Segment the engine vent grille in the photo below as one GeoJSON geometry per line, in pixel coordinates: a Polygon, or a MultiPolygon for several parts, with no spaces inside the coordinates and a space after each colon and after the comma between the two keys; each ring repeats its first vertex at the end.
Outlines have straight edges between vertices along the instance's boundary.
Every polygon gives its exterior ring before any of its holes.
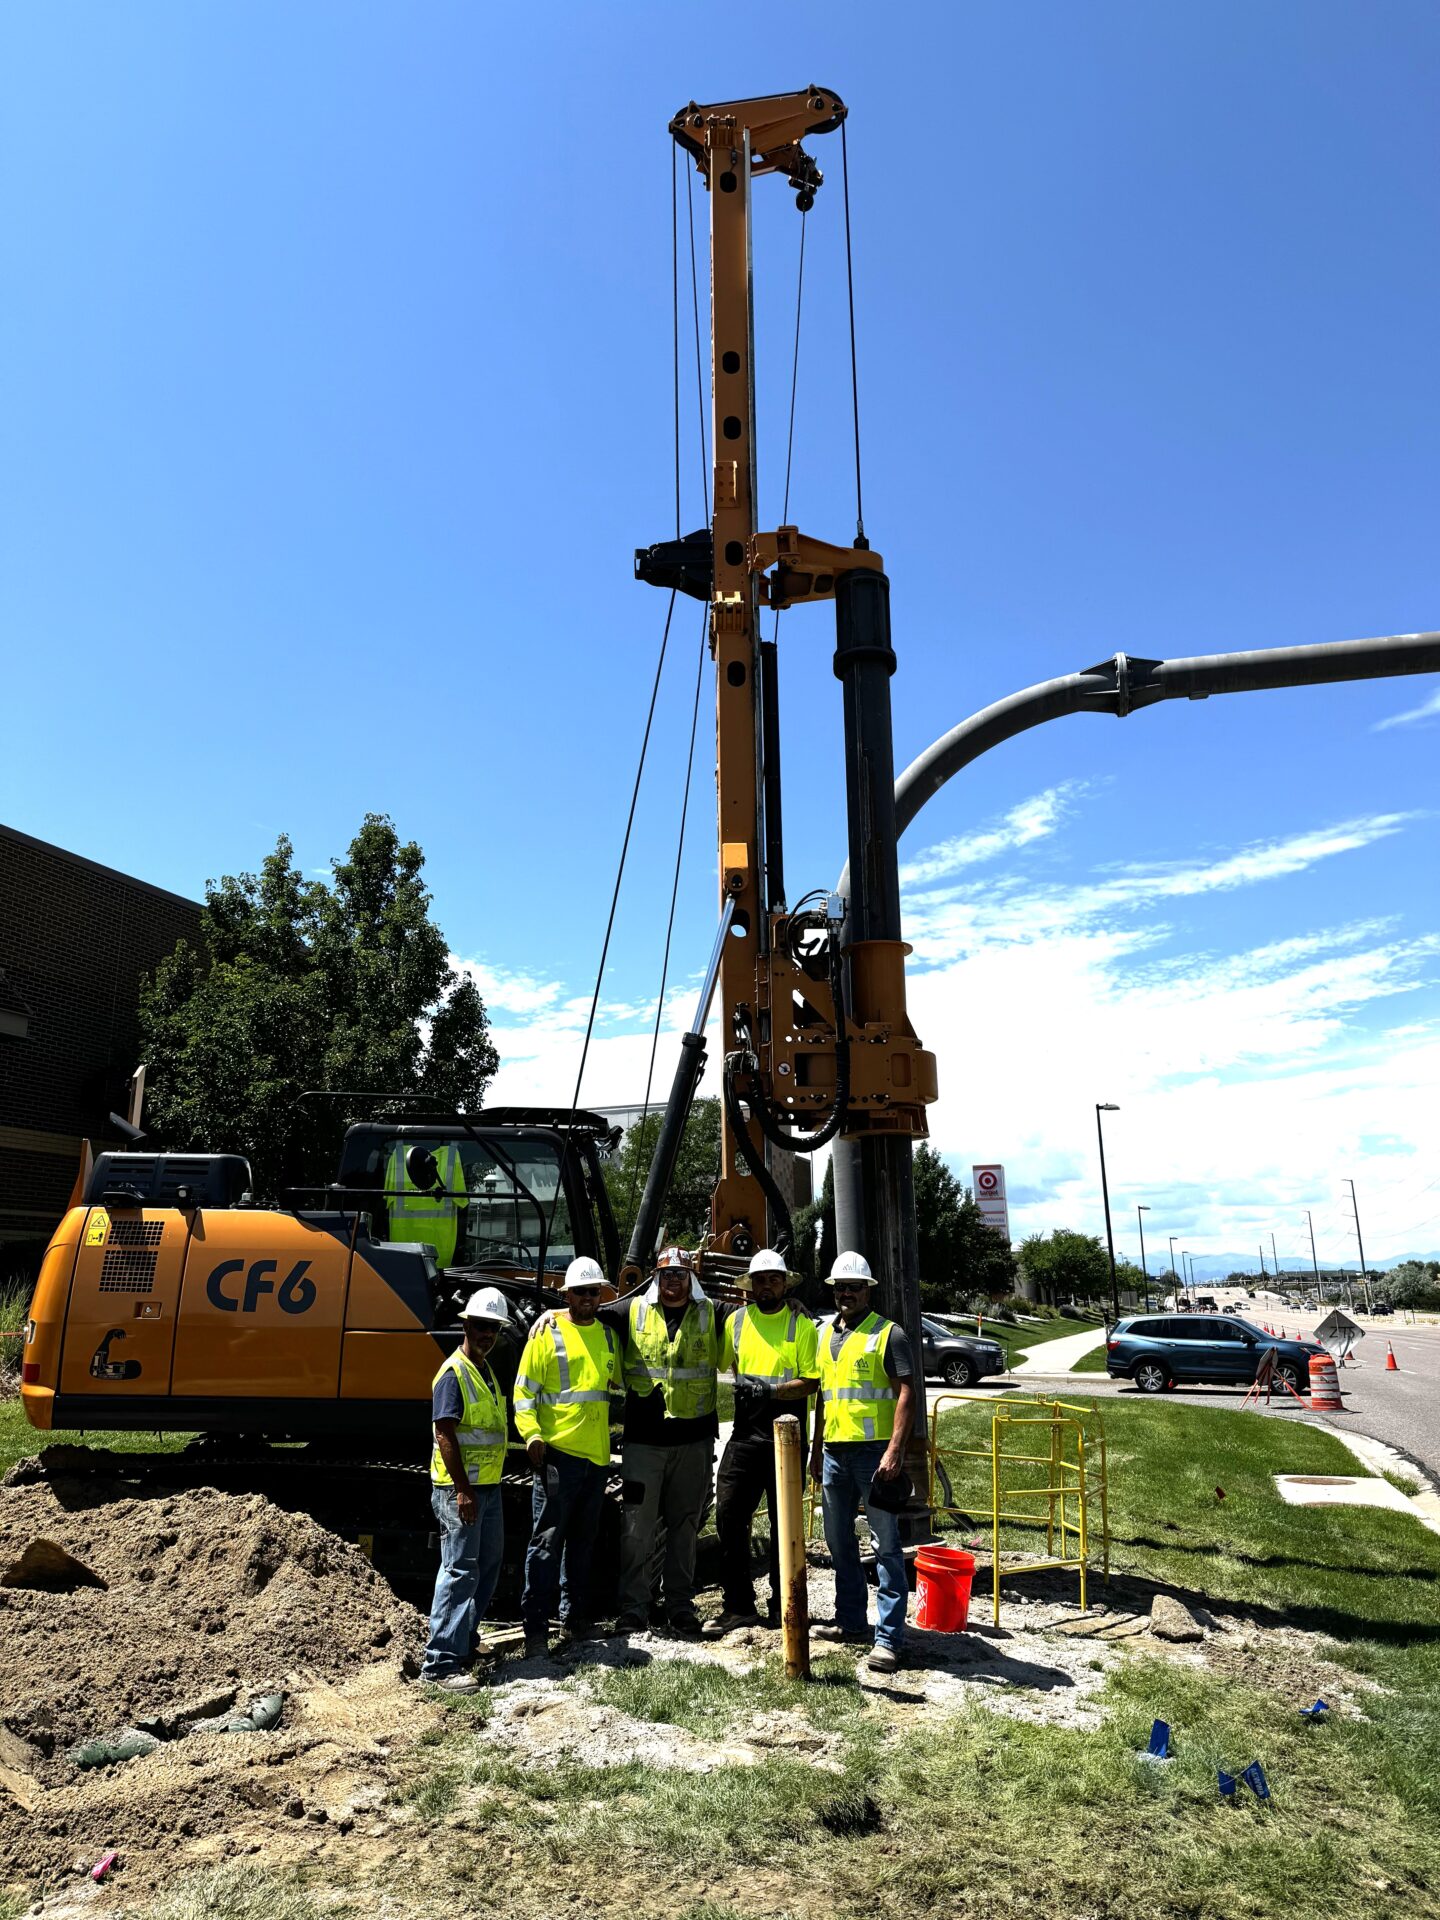
{"type": "Polygon", "coordinates": [[[112,1218],[109,1228],[108,1238],[109,1246],[118,1248],[157,1247],[163,1243],[164,1221],[147,1221],[143,1222],[112,1218]]]}
{"type": "Polygon", "coordinates": [[[105,1293],[149,1294],[153,1288],[158,1255],[154,1249],[128,1248],[110,1248],[105,1251],[98,1291],[105,1293]]]}

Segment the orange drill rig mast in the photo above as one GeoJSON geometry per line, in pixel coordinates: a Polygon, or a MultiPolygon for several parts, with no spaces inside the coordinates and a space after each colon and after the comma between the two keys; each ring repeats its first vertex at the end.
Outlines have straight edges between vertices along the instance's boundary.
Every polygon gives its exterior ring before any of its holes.
{"type": "Polygon", "coordinates": [[[788,1213],[765,1156],[814,1149],[840,1134],[888,1148],[866,1233],[894,1250],[874,1263],[887,1309],[909,1323],[919,1308],[909,1176],[910,1139],[926,1132],[925,1106],[936,1094],[934,1058],[920,1047],[906,1016],[891,792],[888,595],[882,560],[860,536],[851,548],[822,543],[787,525],[766,533],[757,524],[750,183],[767,172],[787,179],[807,212],[823,177],[802,141],[842,126],[847,107],[831,89],[813,87],[799,92],[683,108],[670,122],[670,134],[693,160],[711,198],[713,517],[710,529],[636,552],[636,577],[708,600],[717,685],[717,763],[721,930],[695,1023],[687,1036],[627,1262],[642,1268],[653,1252],[675,1153],[704,1057],[703,1029],[717,982],[726,1055],[721,1170],[712,1205],[711,1246],[741,1257],[789,1230],[788,1213]],[[759,640],[759,610],[837,599],[836,673],[844,682],[852,887],[848,939],[842,933],[845,902],[791,913],[786,909],[780,839],[778,716],[774,647],[759,640]]]}

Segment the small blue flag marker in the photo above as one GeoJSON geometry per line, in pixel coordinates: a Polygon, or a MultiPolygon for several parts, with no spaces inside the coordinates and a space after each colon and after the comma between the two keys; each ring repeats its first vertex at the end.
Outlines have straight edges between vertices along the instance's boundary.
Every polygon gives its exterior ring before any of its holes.
{"type": "Polygon", "coordinates": [[[1270,1791],[1263,1768],[1257,1759],[1243,1770],[1241,1778],[1263,1803],[1270,1798],[1270,1791]]]}
{"type": "Polygon", "coordinates": [[[1320,1697],[1312,1707],[1300,1708],[1301,1716],[1314,1720],[1318,1719],[1329,1711],[1328,1704],[1320,1697]]]}
{"type": "Polygon", "coordinates": [[[1217,1781],[1219,1792],[1222,1797],[1232,1798],[1236,1795],[1238,1787],[1238,1779],[1221,1769],[1217,1769],[1217,1781]]]}
{"type": "Polygon", "coordinates": [[[1153,1723],[1146,1757],[1156,1760],[1165,1760],[1170,1758],[1170,1726],[1162,1720],[1156,1719],[1153,1723]]]}

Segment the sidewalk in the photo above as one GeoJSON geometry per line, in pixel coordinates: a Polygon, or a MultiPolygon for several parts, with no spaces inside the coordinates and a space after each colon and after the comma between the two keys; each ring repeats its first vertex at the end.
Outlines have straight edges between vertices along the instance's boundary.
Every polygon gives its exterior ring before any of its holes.
{"type": "Polygon", "coordinates": [[[1106,1330],[1101,1327],[1085,1329],[1073,1335],[1055,1339],[1021,1351],[1024,1356],[1023,1363],[1015,1365],[1013,1377],[1018,1381],[1028,1377],[1068,1375],[1082,1356],[1105,1344],[1106,1330]]]}

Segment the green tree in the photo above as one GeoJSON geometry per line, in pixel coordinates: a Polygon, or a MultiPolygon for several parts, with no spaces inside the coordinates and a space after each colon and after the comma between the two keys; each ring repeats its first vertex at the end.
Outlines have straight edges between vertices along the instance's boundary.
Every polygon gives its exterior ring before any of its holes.
{"type": "Polygon", "coordinates": [[[915,1149],[913,1160],[921,1300],[927,1310],[942,1312],[960,1310],[976,1293],[1002,1298],[1014,1290],[1016,1275],[1015,1257],[1002,1237],[984,1223],[971,1191],[963,1186],[938,1153],[923,1141],[915,1149]]]}
{"type": "Polygon", "coordinates": [[[1024,1240],[1019,1251],[1021,1264],[1037,1288],[1041,1298],[1054,1304],[1070,1299],[1089,1300],[1107,1296],[1111,1284],[1107,1250],[1097,1236],[1087,1235],[1068,1229],[1055,1229],[1048,1237],[1037,1233],[1024,1240]]]}
{"type": "Polygon", "coordinates": [[[367,815],[344,860],[332,862],[332,881],[305,880],[294,864],[291,842],[283,834],[259,871],[207,883],[201,949],[182,941],[142,987],[140,1015],[147,1071],[146,1118],[153,1144],[178,1150],[242,1152],[251,1162],[257,1196],[272,1198],[283,1183],[321,1182],[334,1174],[343,1106],[335,1102],[294,1103],[301,1090],[323,1087],[425,1095],[439,1108],[476,1109],[498,1064],[485,1009],[473,982],[450,968],[446,939],[430,917],[430,894],[422,880],[423,854],[416,842],[401,843],[388,817],[367,815]]]}
{"type": "Polygon", "coordinates": [[[827,1162],[821,1190],[817,1199],[796,1211],[792,1222],[795,1233],[795,1246],[791,1260],[792,1267],[806,1281],[805,1298],[812,1304],[826,1304],[826,1291],[823,1287],[823,1276],[828,1274],[837,1254],[833,1160],[833,1155],[827,1162]]]}
{"type": "Polygon", "coordinates": [[[1373,1293],[1395,1307],[1428,1308],[1440,1306],[1440,1262],[1411,1259],[1398,1264],[1372,1284],[1373,1293]]]}
{"type": "MultiPolygon", "coordinates": [[[[720,1169],[720,1103],[718,1098],[696,1099],[688,1116],[662,1221],[662,1242],[679,1242],[695,1247],[709,1229],[711,1200],[720,1169]]],[[[629,1128],[617,1154],[604,1167],[604,1176],[623,1251],[627,1246],[661,1130],[663,1110],[657,1109],[629,1128]]]]}

